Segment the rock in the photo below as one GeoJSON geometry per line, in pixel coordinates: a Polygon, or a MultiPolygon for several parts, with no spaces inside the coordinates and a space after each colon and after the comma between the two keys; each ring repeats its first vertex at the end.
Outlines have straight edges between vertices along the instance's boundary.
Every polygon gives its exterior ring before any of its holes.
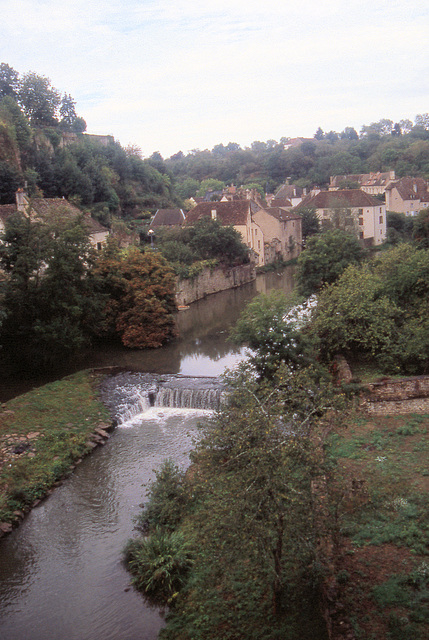
{"type": "Polygon", "coordinates": [[[110,435],[103,429],[99,427],[98,427],[96,428],[95,428],[94,432],[100,436],[106,439],[110,439],[110,435]]]}
{"type": "Polygon", "coordinates": [[[9,533],[13,528],[12,524],[4,522],[0,522],[0,532],[5,533],[9,533]]]}
{"type": "Polygon", "coordinates": [[[18,518],[24,518],[25,513],[19,510],[17,510],[13,512],[13,515],[18,518]]]}

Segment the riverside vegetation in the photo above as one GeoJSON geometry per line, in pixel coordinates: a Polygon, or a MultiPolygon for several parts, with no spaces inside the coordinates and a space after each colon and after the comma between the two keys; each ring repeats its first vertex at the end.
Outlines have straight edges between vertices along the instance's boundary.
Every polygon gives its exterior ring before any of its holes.
{"type": "Polygon", "coordinates": [[[74,375],[36,389],[9,401],[0,407],[0,521],[5,532],[11,529],[10,524],[20,518],[58,482],[72,471],[75,465],[94,448],[95,444],[106,437],[104,431],[111,423],[108,411],[99,399],[97,393],[98,376],[90,372],[82,371],[74,375]]]}
{"type": "MultiPolygon", "coordinates": [[[[372,256],[349,257],[351,264],[342,263],[329,284],[316,282],[317,308],[297,304],[299,297],[289,301],[278,291],[251,301],[233,330],[233,340],[250,344],[254,355],[226,380],[232,392],[225,406],[210,420],[201,425],[201,436],[191,457],[191,467],[185,474],[167,460],[148,489],[147,500],[138,524],[143,536],[128,543],[125,556],[135,584],[150,601],[169,607],[166,626],[159,637],[186,640],[193,638],[325,638],[324,623],[317,614],[323,584],[336,584],[329,618],[335,638],[348,636],[368,640],[424,639],[427,633],[427,498],[425,494],[428,416],[367,418],[354,409],[354,393],[361,388],[357,379],[350,386],[333,386],[328,366],[335,351],[360,358],[360,367],[375,364],[379,371],[398,374],[427,372],[428,360],[428,252],[425,247],[406,243],[372,256]],[[320,540],[332,539],[334,555],[328,560],[319,549],[320,540]],[[328,516],[319,517],[320,497],[328,516]],[[310,610],[314,613],[307,627],[304,622],[310,610]]],[[[303,268],[298,274],[298,286],[307,287],[313,275],[303,268]]]]}

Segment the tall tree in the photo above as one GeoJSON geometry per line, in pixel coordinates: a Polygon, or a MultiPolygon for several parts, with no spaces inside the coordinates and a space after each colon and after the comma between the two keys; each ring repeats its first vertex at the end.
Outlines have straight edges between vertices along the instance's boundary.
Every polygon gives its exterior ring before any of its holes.
{"type": "Polygon", "coordinates": [[[9,96],[13,98],[17,98],[18,83],[19,75],[17,71],[16,71],[6,63],[0,63],[0,99],[5,96],[9,96]]]}
{"type": "Polygon", "coordinates": [[[56,89],[52,87],[50,79],[32,72],[27,72],[21,79],[18,94],[18,99],[32,125],[52,125],[57,123],[56,116],[61,100],[60,94],[56,89]]]}

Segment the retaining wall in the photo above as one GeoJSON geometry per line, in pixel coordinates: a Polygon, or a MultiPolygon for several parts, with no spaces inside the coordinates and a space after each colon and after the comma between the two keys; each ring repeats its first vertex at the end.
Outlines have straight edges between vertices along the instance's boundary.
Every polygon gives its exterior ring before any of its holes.
{"type": "Polygon", "coordinates": [[[237,287],[255,280],[256,276],[255,268],[253,264],[249,264],[230,268],[217,267],[212,269],[206,268],[195,277],[187,279],[178,279],[176,287],[176,305],[181,306],[188,305],[211,294],[237,287]]]}

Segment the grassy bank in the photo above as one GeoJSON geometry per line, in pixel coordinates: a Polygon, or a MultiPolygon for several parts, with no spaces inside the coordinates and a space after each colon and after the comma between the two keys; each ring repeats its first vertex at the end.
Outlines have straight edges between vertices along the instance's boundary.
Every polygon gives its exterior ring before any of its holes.
{"type": "Polygon", "coordinates": [[[429,415],[371,416],[356,413],[339,433],[332,434],[327,449],[327,454],[331,464],[330,497],[336,547],[335,565],[341,603],[334,618],[335,637],[342,637],[340,623],[347,617],[351,622],[357,640],[422,640],[429,637],[428,598],[429,562],[427,557],[429,528],[428,517],[428,505],[429,474],[427,437],[429,425],[429,415]]]}
{"type": "Polygon", "coordinates": [[[19,396],[2,405],[0,409],[0,521],[5,532],[8,528],[5,523],[11,523],[22,517],[35,503],[46,495],[58,481],[71,472],[75,465],[105,437],[102,431],[97,435],[96,430],[110,425],[110,418],[107,410],[98,398],[96,388],[99,377],[88,371],[83,371],[19,396]]]}

